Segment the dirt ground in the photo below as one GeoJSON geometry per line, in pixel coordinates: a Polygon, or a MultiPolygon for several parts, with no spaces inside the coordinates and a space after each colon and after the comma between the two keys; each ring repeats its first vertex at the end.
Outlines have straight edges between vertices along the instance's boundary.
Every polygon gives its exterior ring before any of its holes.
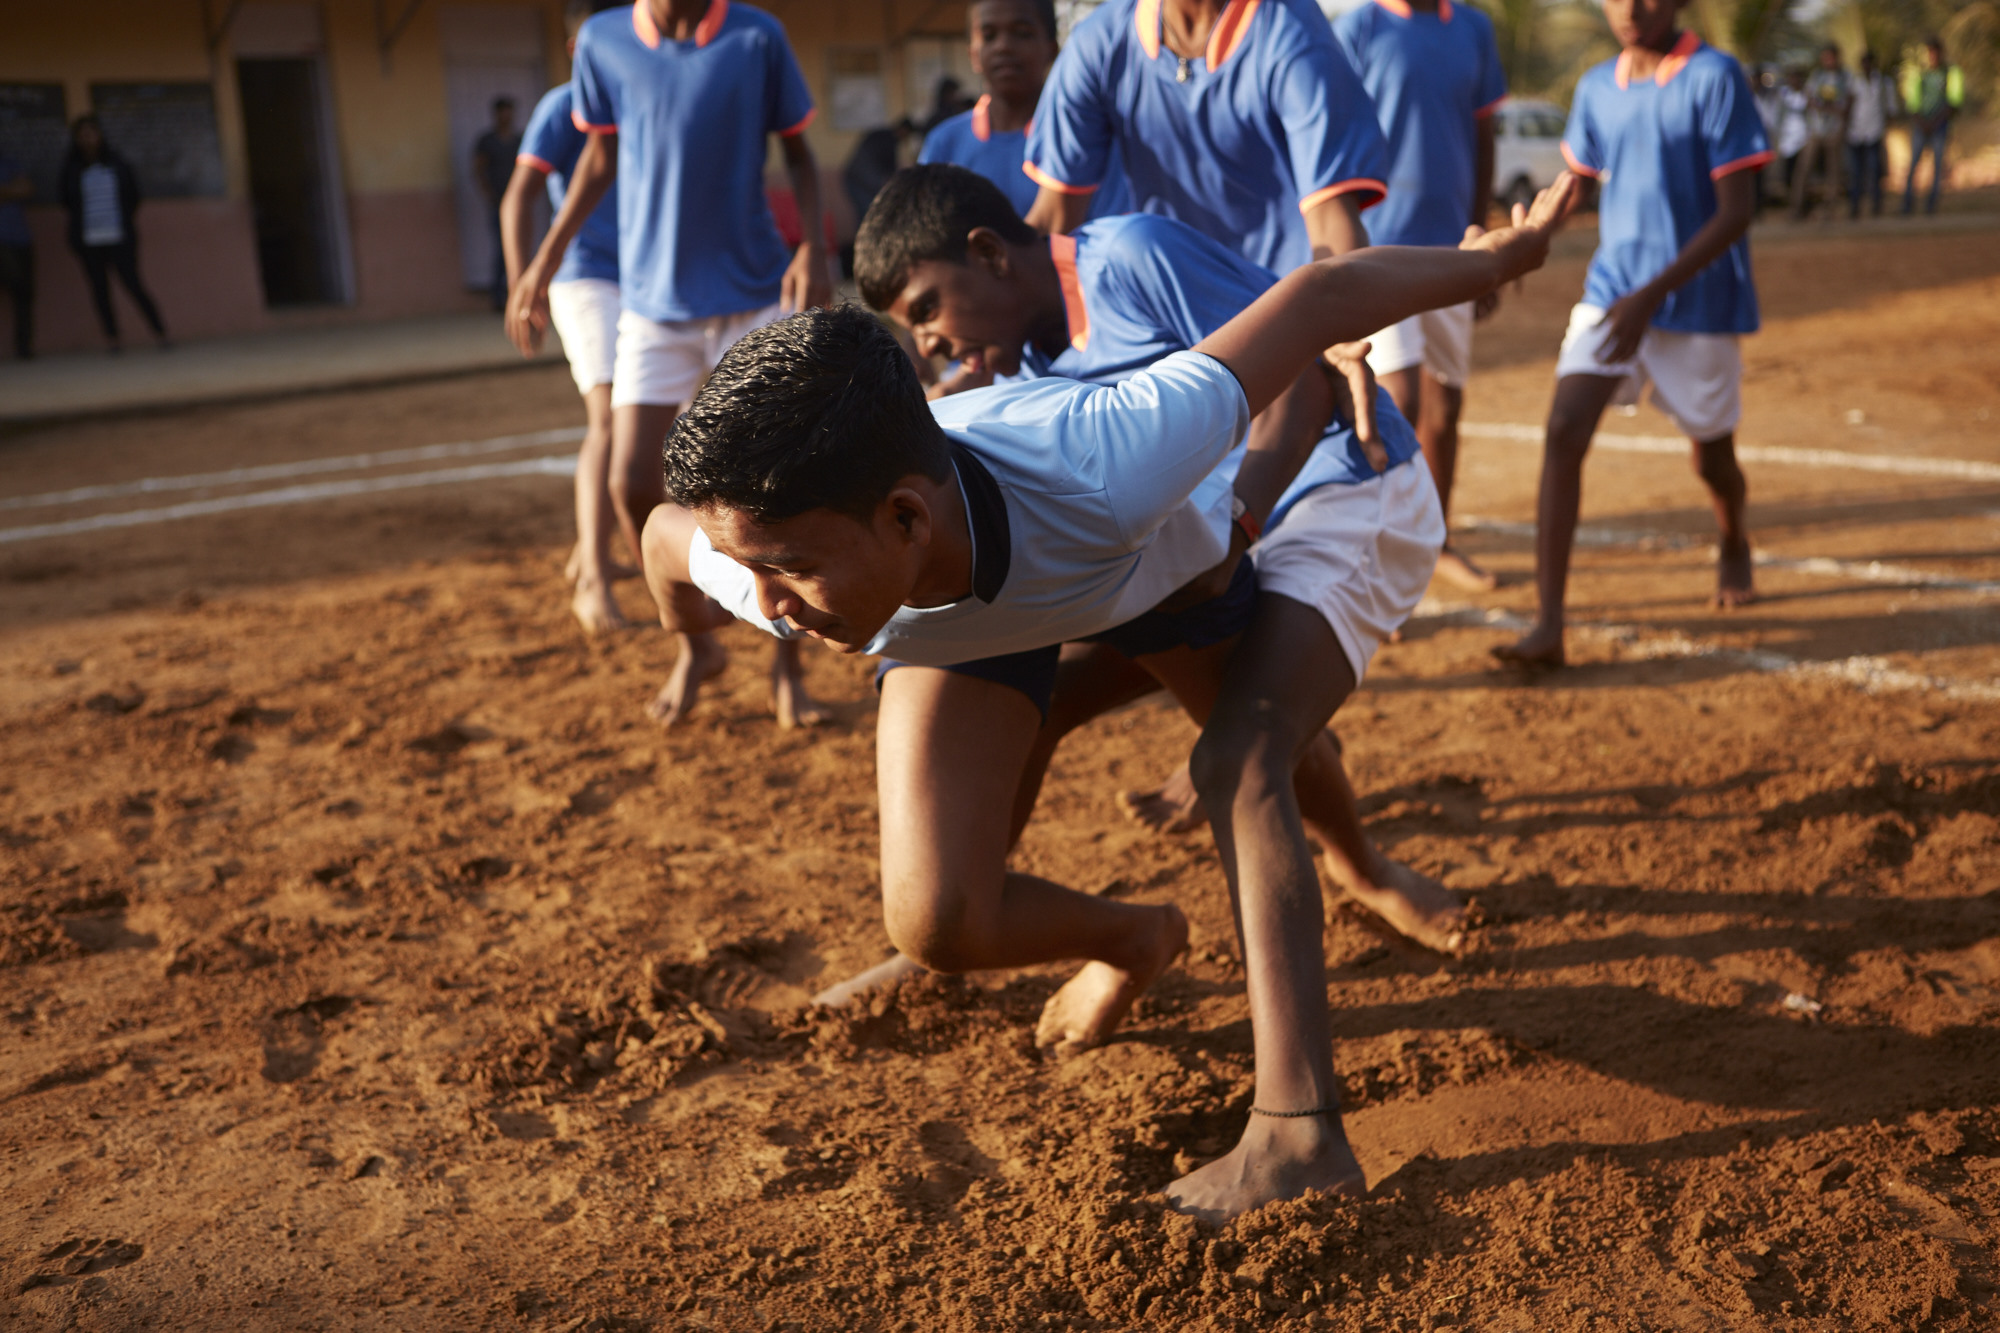
{"type": "MultiPolygon", "coordinates": [[[[2000,425],[2000,248],[1993,228],[1759,229],[1766,332],[1748,342],[1746,444],[1988,464],[1958,477],[1759,461],[1748,465],[1764,602],[1726,619],[1708,612],[1711,520],[1683,455],[1603,448],[1591,461],[1569,671],[1535,680],[1492,670],[1486,654],[1528,613],[1535,442],[1472,434],[1457,502],[1465,545],[1506,577],[1484,598],[1440,591],[1337,720],[1376,837],[1477,905],[1473,954],[1450,962],[1396,943],[1334,904],[1325,937],[1338,1063],[1371,1197],[1280,1204],[1217,1230],[1165,1211],[1156,1190],[1236,1138],[1252,1087],[1243,975],[1209,839],[1154,839],[1118,816],[1112,793],[1172,768],[1194,733],[1159,701],[1105,719],[1061,753],[1017,864],[1083,888],[1182,905],[1195,941],[1113,1045],[1068,1062],[1036,1058],[1031,1021],[1063,970],[916,982],[850,1012],[811,1011],[805,997],[887,955],[876,896],[871,694],[865,665],[810,653],[810,678],[837,718],[816,735],[775,731],[751,634],[696,718],[663,735],[639,711],[667,664],[657,632],[584,643],[563,606],[566,482],[542,475],[405,489],[0,545],[0,1324],[17,1329],[415,1330],[1642,1329],[1983,1329],[2000,1315],[2000,425]]],[[[0,438],[0,529],[257,488],[18,504],[48,492],[573,426],[576,400],[561,370],[529,372],[39,429],[0,438]]],[[[1586,235],[1486,326],[1468,417],[1498,426],[1538,424],[1586,235]]],[[[1671,434],[1649,408],[1608,434],[1671,434]]]]}

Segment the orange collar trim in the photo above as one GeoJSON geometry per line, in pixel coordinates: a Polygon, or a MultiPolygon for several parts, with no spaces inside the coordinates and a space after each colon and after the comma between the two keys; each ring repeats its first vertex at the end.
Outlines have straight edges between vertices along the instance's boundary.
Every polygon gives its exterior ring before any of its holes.
{"type": "MultiPolygon", "coordinates": [[[[1398,17],[1406,20],[1414,17],[1414,11],[1406,0],[1374,0],[1378,5],[1398,17]]],[[[1437,16],[1442,23],[1449,23],[1454,15],[1451,0],[1438,0],[1437,16]]]]}
{"type": "MultiPolygon", "coordinates": [[[[693,39],[697,48],[706,47],[720,31],[726,19],[729,0],[710,0],[706,12],[695,28],[693,39]]],[[[641,41],[650,49],[658,49],[663,35],[651,16],[647,0],[635,0],[633,15],[634,30],[641,41]]]]}
{"type": "Polygon", "coordinates": [[[970,127],[975,139],[981,142],[988,142],[991,133],[990,116],[990,95],[982,94],[973,107],[971,114],[970,127]]]}
{"type": "Polygon", "coordinates": [[[1054,234],[1049,237],[1050,253],[1056,268],[1063,296],[1071,344],[1078,350],[1087,350],[1090,337],[1090,320],[1081,290],[1076,264],[1077,241],[1072,235],[1054,234]]]}
{"type": "MultiPolygon", "coordinates": [[[[1218,70],[1243,44],[1262,0],[1230,0],[1210,32],[1204,55],[1205,64],[1210,72],[1218,70]]],[[[1162,0],[1138,0],[1134,12],[1137,37],[1148,59],[1157,59],[1163,47],[1162,0]]]]}
{"type": "MultiPolygon", "coordinates": [[[[1655,70],[1651,80],[1658,86],[1664,87],[1687,65],[1692,55],[1703,45],[1697,34],[1690,30],[1683,33],[1672,49],[1655,70]]],[[[1615,67],[1615,79],[1619,88],[1624,89],[1630,86],[1630,67],[1631,59],[1629,51],[1621,51],[1615,67]]]]}

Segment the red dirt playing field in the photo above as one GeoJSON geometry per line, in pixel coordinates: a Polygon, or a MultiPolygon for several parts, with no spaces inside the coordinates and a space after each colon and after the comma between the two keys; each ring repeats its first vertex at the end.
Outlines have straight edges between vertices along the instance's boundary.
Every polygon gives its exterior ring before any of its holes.
{"type": "MultiPolygon", "coordinates": [[[[1701,493],[1681,456],[1601,450],[1590,466],[1570,672],[1534,681],[1489,670],[1486,652],[1526,610],[1535,446],[1471,435],[1459,500],[1468,548],[1507,578],[1493,596],[1430,606],[1337,721],[1376,836],[1477,903],[1476,953],[1450,964],[1386,940],[1337,909],[1326,931],[1339,1066],[1372,1197],[1277,1206],[1218,1231],[1165,1212],[1153,1190],[1235,1139],[1250,1096],[1249,1032],[1228,908],[1208,838],[1154,840],[1116,816],[1113,791],[1166,773],[1193,732],[1157,701],[1105,720],[1062,753],[1018,864],[1093,890],[1182,904],[1196,940],[1115,1044],[1063,1064],[1035,1057],[1031,1020],[1061,972],[916,983],[850,1013],[809,1012],[807,994],[886,955],[875,892],[871,697],[864,665],[809,653],[813,685],[838,715],[819,735],[775,732],[751,635],[695,720],[662,737],[639,712],[667,663],[657,632],[582,643],[561,590],[567,483],[520,477],[0,546],[0,1316],[22,1329],[730,1329],[1990,1329],[2000,1316],[2000,481],[1751,463],[1764,604],[1723,620],[1703,609],[1713,570],[1701,493]]],[[[2000,462],[2000,250],[1990,229],[1852,240],[1762,233],[1767,332],[1749,344],[1747,443],[2000,462]]],[[[6,496],[570,425],[578,412],[555,369],[20,433],[4,441],[6,496]]],[[[1586,237],[1483,332],[1473,419],[1535,424],[1586,237]]],[[[161,502],[6,513],[4,526],[161,502]]],[[[1610,431],[1669,432],[1650,411],[1610,431]]]]}

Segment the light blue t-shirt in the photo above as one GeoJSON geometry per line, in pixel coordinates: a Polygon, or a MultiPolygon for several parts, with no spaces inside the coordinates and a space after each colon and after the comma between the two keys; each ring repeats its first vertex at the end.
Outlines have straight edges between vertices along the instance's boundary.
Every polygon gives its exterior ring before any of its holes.
{"type": "MultiPolygon", "coordinates": [[[[1586,278],[1585,302],[1605,308],[1658,276],[1717,211],[1716,179],[1767,164],[1773,156],[1747,80],[1735,58],[1707,46],[1687,32],[1651,78],[1630,79],[1624,54],[1588,70],[1578,84],[1562,148],[1574,171],[1600,180],[1599,241],[1586,278]]],[[[1747,235],[1666,298],[1651,326],[1672,332],[1746,334],[1760,327],[1747,235]]]]}
{"type": "MultiPolygon", "coordinates": [[[[940,162],[962,166],[989,179],[1006,194],[1020,216],[1026,217],[1040,189],[1022,167],[1029,130],[994,131],[989,120],[990,97],[983,95],[971,110],[942,121],[927,136],[918,155],[919,165],[940,162]]],[[[1130,211],[1129,195],[1116,155],[1091,200],[1089,217],[1094,219],[1130,211]]]]}
{"type": "MultiPolygon", "coordinates": [[[[1031,344],[1022,349],[1020,378],[1056,376],[1097,383],[1118,383],[1171,353],[1191,348],[1243,311],[1277,281],[1274,275],[1179,222],[1147,214],[1132,214],[1086,224],[1069,237],[1049,238],[1067,309],[1071,344],[1053,359],[1031,344]]],[[[1353,484],[1377,477],[1351,426],[1335,421],[1266,520],[1274,525],[1303,494],[1325,484],[1353,484]]],[[[1386,392],[1378,389],[1375,406],[1378,428],[1392,467],[1406,463],[1421,451],[1413,430],[1386,392]]],[[[1233,480],[1246,446],[1239,446],[1224,463],[1224,473],[1233,480]]]]}
{"type": "Polygon", "coordinates": [[[1179,219],[1265,268],[1283,273],[1312,259],[1303,213],[1330,198],[1351,192],[1363,209],[1381,200],[1388,161],[1372,104],[1313,0],[1231,0],[1212,29],[1205,57],[1183,61],[1163,44],[1161,0],[1111,0],[1078,25],[1050,71],[1028,138],[1026,166],[1038,184],[1069,194],[1087,190],[1104,179],[1114,147],[1120,152],[1133,209],[1179,219]]]}
{"type": "MultiPolygon", "coordinates": [[[[523,133],[518,159],[545,173],[547,194],[553,211],[560,212],[567,189],[567,183],[589,137],[572,122],[572,87],[566,83],[550,90],[538,102],[523,133]]],[[[553,283],[587,279],[619,280],[616,180],[610,190],[588,218],[565,254],[553,283]]]]}
{"type": "Polygon", "coordinates": [[[658,322],[702,319],[760,309],[778,300],[790,255],[779,234],[764,192],[767,136],[801,134],[814,113],[812,98],[779,22],[740,0],[712,0],[690,41],[676,41],[656,28],[642,0],[633,6],[594,14],[579,30],[574,59],[574,123],[582,130],[617,131],[621,295],[624,308],[658,322]]]}
{"type": "MultiPolygon", "coordinates": [[[[931,409],[948,438],[973,461],[958,464],[961,490],[992,489],[1005,510],[1006,559],[975,551],[978,567],[1005,569],[1000,585],[938,609],[901,608],[864,650],[909,664],[944,666],[1086,638],[1132,620],[1221,560],[1229,548],[1232,486],[1218,467],[1249,429],[1248,403],[1234,373],[1211,356],[1178,351],[1114,386],[1053,378],[994,386],[936,400],[931,409]]],[[[798,632],[761,615],[751,571],[718,553],[698,531],[688,553],[693,582],[740,619],[783,638],[798,632]]]]}
{"type": "Polygon", "coordinates": [[[1369,236],[1375,244],[1457,246],[1470,222],[1477,167],[1476,122],[1494,111],[1507,92],[1491,19],[1471,5],[1439,0],[1436,12],[1415,11],[1401,0],[1373,0],[1339,16],[1333,30],[1374,104],[1389,148],[1388,195],[1368,217],[1369,236]]]}

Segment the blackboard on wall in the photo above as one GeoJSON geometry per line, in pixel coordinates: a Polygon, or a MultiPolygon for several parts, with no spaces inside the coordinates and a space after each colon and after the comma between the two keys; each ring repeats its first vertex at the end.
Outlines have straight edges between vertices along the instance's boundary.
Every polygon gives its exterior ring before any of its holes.
{"type": "Polygon", "coordinates": [[[0,152],[20,163],[34,184],[34,202],[55,202],[61,163],[69,145],[64,90],[62,84],[0,83],[0,152]]]}
{"type": "Polygon", "coordinates": [[[133,165],[143,197],[221,197],[227,190],[211,87],[208,83],[92,84],[92,106],[101,123],[106,141],[133,165]]]}

